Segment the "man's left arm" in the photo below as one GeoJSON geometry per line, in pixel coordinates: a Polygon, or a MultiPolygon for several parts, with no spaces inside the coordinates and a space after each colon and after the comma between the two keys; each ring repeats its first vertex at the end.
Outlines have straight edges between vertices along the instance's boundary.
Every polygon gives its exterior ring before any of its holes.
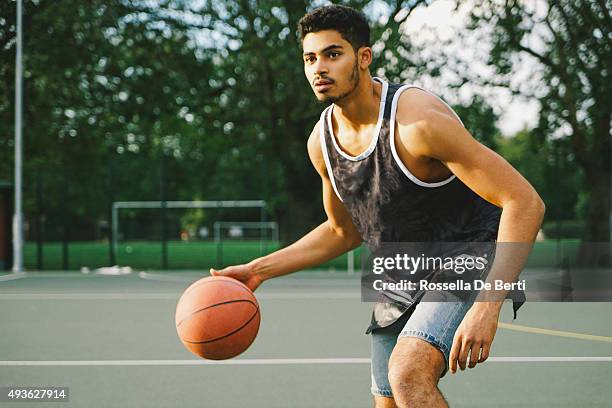
{"type": "MultiPolygon", "coordinates": [[[[497,239],[497,243],[517,243],[507,245],[515,247],[510,251],[506,251],[506,262],[496,260],[493,265],[504,265],[505,270],[501,272],[505,281],[514,282],[525,263],[542,222],[545,210],[545,206],[539,195],[527,180],[502,157],[490,149],[476,141],[469,132],[448,109],[437,106],[423,111],[422,119],[417,124],[419,143],[423,148],[424,155],[439,160],[467,186],[484,199],[502,209],[497,239]]],[[[469,364],[470,369],[486,360],[497,329],[499,314],[507,291],[497,291],[493,300],[474,303],[457,329],[450,355],[450,371],[455,374],[458,365],[464,371],[470,353],[469,364]]],[[[495,273],[492,269],[490,276],[495,273]]]]}

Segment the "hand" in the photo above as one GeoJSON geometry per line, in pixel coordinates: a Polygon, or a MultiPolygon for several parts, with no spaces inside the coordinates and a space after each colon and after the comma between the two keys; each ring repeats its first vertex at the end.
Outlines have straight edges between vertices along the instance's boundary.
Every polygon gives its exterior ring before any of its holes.
{"type": "Polygon", "coordinates": [[[210,270],[211,275],[216,276],[225,276],[233,278],[238,280],[243,283],[253,291],[262,283],[262,279],[256,274],[254,267],[250,264],[244,264],[240,265],[230,266],[220,270],[216,270],[212,268],[210,270]]]}
{"type": "Polygon", "coordinates": [[[488,302],[476,302],[470,309],[459,326],[455,334],[449,358],[449,369],[452,374],[457,373],[457,363],[461,370],[465,370],[469,355],[469,368],[475,367],[477,363],[482,363],[488,358],[490,350],[497,328],[500,308],[496,304],[488,302]]]}

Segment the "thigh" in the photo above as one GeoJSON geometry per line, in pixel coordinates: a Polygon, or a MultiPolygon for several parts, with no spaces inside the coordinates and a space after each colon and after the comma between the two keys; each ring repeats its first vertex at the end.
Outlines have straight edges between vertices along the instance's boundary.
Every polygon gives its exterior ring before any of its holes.
{"type": "Polygon", "coordinates": [[[448,297],[446,301],[430,301],[422,300],[416,307],[414,311],[398,335],[399,339],[406,337],[415,337],[423,340],[437,348],[442,354],[444,358],[444,367],[441,377],[445,375],[448,370],[449,362],[449,356],[453,341],[455,332],[469,309],[473,305],[474,295],[467,300],[463,301],[453,297],[448,297]]]}

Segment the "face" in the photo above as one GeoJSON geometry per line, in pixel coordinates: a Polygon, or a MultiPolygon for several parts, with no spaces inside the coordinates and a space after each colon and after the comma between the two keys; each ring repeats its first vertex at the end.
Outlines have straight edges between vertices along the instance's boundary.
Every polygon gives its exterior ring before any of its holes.
{"type": "Polygon", "coordinates": [[[358,60],[366,61],[365,68],[369,65],[366,55],[364,60],[363,49],[368,53],[369,47],[362,47],[356,54],[349,42],[342,38],[339,32],[331,29],[305,35],[303,42],[303,57],[305,74],[319,102],[338,102],[350,95],[357,88],[361,75],[361,65],[358,60]]]}

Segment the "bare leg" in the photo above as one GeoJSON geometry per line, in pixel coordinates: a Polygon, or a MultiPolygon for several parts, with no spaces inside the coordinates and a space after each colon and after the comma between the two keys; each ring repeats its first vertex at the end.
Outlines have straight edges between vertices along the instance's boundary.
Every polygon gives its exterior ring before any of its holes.
{"type": "Polygon", "coordinates": [[[393,397],[374,396],[374,408],[397,408],[397,407],[394,401],[393,397]]]}
{"type": "Polygon", "coordinates": [[[389,379],[392,389],[395,402],[398,408],[412,408],[425,407],[446,408],[448,405],[437,385],[445,365],[444,357],[441,351],[429,343],[419,338],[407,337],[402,337],[398,341],[392,353],[389,363],[389,379]]]}

